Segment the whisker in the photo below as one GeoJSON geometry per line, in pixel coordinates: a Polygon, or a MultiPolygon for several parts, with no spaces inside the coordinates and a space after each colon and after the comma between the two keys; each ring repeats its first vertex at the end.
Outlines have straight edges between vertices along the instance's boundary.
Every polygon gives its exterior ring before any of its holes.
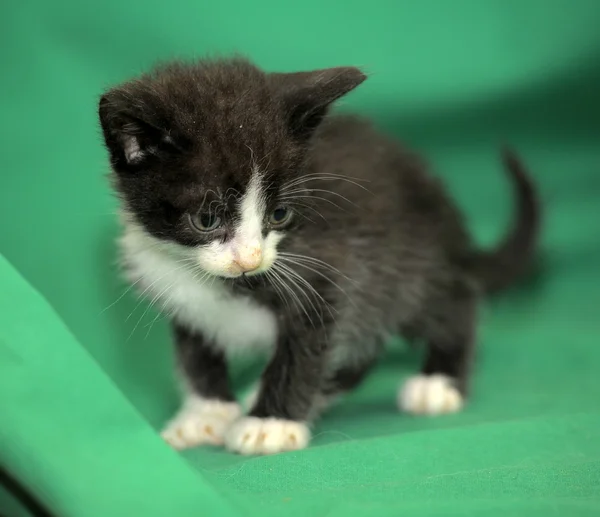
{"type": "Polygon", "coordinates": [[[272,154],[274,153],[275,149],[274,147],[270,152],[263,156],[258,165],[262,167],[264,161],[268,158],[268,162],[266,166],[262,168],[264,169],[262,170],[268,171],[270,166],[272,154]]]}
{"type": "Polygon", "coordinates": [[[358,178],[354,178],[346,177],[340,175],[330,174],[325,174],[321,175],[316,173],[313,176],[309,175],[296,179],[296,180],[286,184],[281,188],[282,192],[301,184],[306,182],[313,181],[335,181],[340,180],[354,185],[362,189],[370,194],[374,194],[364,186],[358,183],[358,181],[369,181],[358,178]]]}
{"type": "Polygon", "coordinates": [[[149,336],[153,326],[160,317],[164,315],[163,311],[168,305],[172,299],[173,297],[173,293],[171,293],[165,302],[161,304],[161,309],[159,310],[154,318],[149,325],[147,325],[148,329],[144,338],[145,341],[149,336]]]}
{"type": "Polygon", "coordinates": [[[348,211],[344,209],[334,202],[328,199],[321,197],[317,196],[303,195],[297,195],[293,196],[283,196],[279,198],[283,201],[290,199],[292,200],[297,199],[307,198],[308,199],[320,199],[327,202],[331,204],[342,211],[346,212],[348,211]]]}
{"type": "Polygon", "coordinates": [[[319,315],[321,321],[321,325],[324,325],[323,317],[322,312],[318,311],[316,307],[310,298],[305,290],[301,286],[298,282],[300,282],[304,285],[308,287],[310,293],[312,293],[322,300],[326,305],[327,303],[315,289],[300,275],[289,267],[281,263],[277,265],[293,278],[296,284],[301,291],[304,296],[307,300],[314,312],[319,315]]]}
{"type": "MultiPolygon", "coordinates": [[[[282,294],[289,293],[292,295],[291,300],[294,304],[294,306],[302,310],[302,305],[299,300],[296,294],[292,291],[290,291],[290,286],[286,284],[283,278],[279,275],[274,267],[270,271],[273,275],[274,280],[276,280],[282,290],[282,294]]],[[[284,295],[283,298],[286,302],[287,306],[291,309],[286,297],[284,295]]]]}
{"type": "MultiPolygon", "coordinates": [[[[284,286],[287,292],[291,295],[294,302],[302,311],[310,322],[312,327],[316,328],[313,321],[296,292],[292,288],[289,284],[288,284],[283,280],[288,280],[291,284],[298,288],[297,284],[282,270],[279,271],[280,275],[279,276],[282,281],[282,286],[284,286]]],[[[273,263],[273,269],[276,270],[279,264],[273,263]]]]}
{"type": "Polygon", "coordinates": [[[193,277],[194,281],[197,281],[200,285],[201,286],[205,284],[208,280],[208,279],[211,275],[210,273],[205,271],[201,269],[198,269],[196,273],[195,273],[193,277]]]}
{"type": "Polygon", "coordinates": [[[345,279],[355,284],[357,284],[355,281],[330,264],[322,260],[317,258],[304,255],[297,254],[289,252],[279,252],[278,255],[291,258],[302,261],[305,261],[315,266],[320,266],[330,270],[335,273],[339,275],[345,279]]]}
{"type": "MultiPolygon", "coordinates": [[[[298,273],[292,269],[288,266],[284,264],[279,263],[278,266],[286,270],[300,281],[307,286],[310,291],[317,298],[324,304],[332,318],[334,318],[333,313],[331,312],[332,308],[337,314],[338,311],[328,303],[316,289],[304,278],[298,273]]],[[[321,312],[321,322],[323,326],[324,324],[321,312]]],[[[317,312],[315,308],[316,313],[317,312]]]]}
{"type": "Polygon", "coordinates": [[[154,297],[150,303],[146,308],[137,322],[127,339],[127,343],[129,341],[146,315],[150,309],[155,303],[162,296],[175,285],[175,282],[167,286],[167,287],[157,294],[154,297]]]}
{"type": "Polygon", "coordinates": [[[314,173],[309,173],[293,179],[283,185],[283,187],[303,182],[308,181],[314,178],[320,178],[322,177],[333,178],[341,180],[347,180],[359,182],[361,181],[363,182],[370,183],[370,180],[367,179],[344,175],[336,173],[327,172],[327,173],[316,172],[314,173]]]}
{"type": "Polygon", "coordinates": [[[100,315],[104,314],[105,312],[115,305],[122,299],[143,279],[148,275],[142,275],[123,292],[117,299],[102,310],[99,314],[100,315]]]}
{"type": "Polygon", "coordinates": [[[299,189],[285,193],[290,195],[304,192],[308,193],[315,192],[327,193],[338,197],[353,205],[358,208],[360,207],[343,195],[333,191],[326,189],[305,189],[299,189]]]}
{"type": "MultiPolygon", "coordinates": [[[[193,273],[193,280],[202,286],[210,275],[211,276],[209,272],[205,271],[200,268],[192,261],[192,265],[196,266],[189,271],[193,273]]],[[[147,326],[148,330],[144,339],[147,339],[150,333],[152,327],[161,316],[164,316],[164,312],[168,307],[171,300],[173,299],[174,293],[171,293],[167,299],[161,304],[161,308],[153,320],[147,326]]],[[[165,290],[157,295],[159,298],[168,290],[172,290],[176,283],[173,283],[165,290]]],[[[157,297],[155,296],[146,311],[153,306],[157,297]]],[[[182,260],[177,262],[187,262],[187,258],[182,260]]],[[[137,324],[143,319],[145,313],[144,313],[137,324]]]]}
{"type": "Polygon", "coordinates": [[[326,218],[317,210],[313,207],[307,204],[298,202],[290,202],[292,203],[288,203],[288,205],[293,206],[298,206],[312,210],[315,213],[320,217],[326,222],[328,222],[326,218]]]}
{"type": "Polygon", "coordinates": [[[280,260],[285,261],[289,263],[295,264],[311,271],[325,279],[329,282],[347,297],[350,302],[353,303],[352,299],[344,289],[337,283],[329,277],[321,272],[305,264],[297,262],[290,258],[281,257],[280,260]]]}
{"type": "Polygon", "coordinates": [[[286,299],[282,290],[278,283],[280,281],[274,271],[267,270],[265,273],[266,278],[271,282],[271,286],[274,288],[278,296],[287,307],[290,308],[288,300],[286,299]]]}
{"type": "MultiPolygon", "coordinates": [[[[311,223],[314,224],[316,224],[315,220],[311,218],[306,215],[299,212],[296,212],[296,216],[297,215],[305,219],[311,223]]],[[[293,206],[291,203],[289,206],[293,206]]]]}
{"type": "Polygon", "coordinates": [[[175,272],[187,267],[187,265],[183,265],[171,270],[156,279],[152,282],[137,296],[138,302],[132,311],[125,320],[125,322],[129,321],[129,320],[133,314],[137,309],[142,302],[142,299],[145,293],[149,290],[158,282],[169,275],[175,272]]]}

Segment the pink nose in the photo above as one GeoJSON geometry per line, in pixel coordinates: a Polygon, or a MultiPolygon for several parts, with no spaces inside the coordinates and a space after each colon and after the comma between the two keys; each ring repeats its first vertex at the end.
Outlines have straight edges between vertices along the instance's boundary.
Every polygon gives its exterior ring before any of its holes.
{"type": "Polygon", "coordinates": [[[234,262],[238,265],[242,272],[249,272],[257,269],[261,265],[262,259],[262,252],[260,248],[250,248],[252,249],[247,249],[240,253],[236,253],[234,258],[234,262]]]}

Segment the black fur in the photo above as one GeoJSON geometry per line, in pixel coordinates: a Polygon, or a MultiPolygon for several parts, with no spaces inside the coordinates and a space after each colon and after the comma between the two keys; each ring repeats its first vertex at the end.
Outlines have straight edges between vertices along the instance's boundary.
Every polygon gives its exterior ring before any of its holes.
{"type": "Polygon", "coordinates": [[[234,397],[230,387],[226,359],[223,353],[202,335],[173,322],[173,331],[179,365],[191,389],[196,393],[208,399],[217,399],[225,401],[233,401],[234,397]]]}
{"type": "MultiPolygon", "coordinates": [[[[476,309],[481,294],[511,285],[524,271],[534,252],[539,224],[539,209],[533,186],[515,156],[506,153],[507,166],[516,189],[519,208],[515,229],[498,251],[482,253],[472,245],[461,216],[438,180],[429,175],[423,161],[357,117],[326,114],[330,103],[359,85],[366,77],[354,67],[289,74],[267,74],[243,59],[168,65],[108,92],[100,101],[100,119],[115,175],[113,181],[127,211],[154,237],[186,246],[201,246],[208,241],[191,227],[189,217],[213,201],[228,222],[217,237],[226,241],[237,218],[236,204],[246,187],[254,164],[261,165],[270,209],[278,205],[284,183],[308,174],[322,174],[320,181],[308,178],[301,184],[306,196],[287,201],[296,214],[279,249],[311,257],[331,266],[323,269],[313,263],[287,265],[317,292],[301,305],[281,298],[272,283],[265,276],[224,280],[233,295],[248,296],[273,310],[279,318],[279,339],[272,360],[264,373],[261,392],[251,415],[306,420],[317,396],[352,388],[363,378],[390,333],[400,332],[410,339],[426,342],[427,352],[422,372],[450,375],[464,393],[475,343],[476,309]],[[134,137],[140,152],[127,158],[126,145],[134,137]]],[[[191,385],[202,395],[231,399],[223,357],[211,350],[206,338],[176,327],[180,360],[191,385]]]]}
{"type": "Polygon", "coordinates": [[[310,74],[266,74],[244,60],[235,59],[226,62],[208,61],[189,66],[179,63],[169,64],[109,92],[100,100],[99,117],[115,175],[114,183],[126,206],[152,234],[159,238],[172,239],[184,245],[197,245],[205,242],[202,235],[192,230],[183,215],[196,212],[202,206],[211,206],[230,213],[230,228],[236,222],[235,200],[245,189],[253,163],[269,166],[264,181],[271,193],[277,192],[278,186],[302,170],[306,156],[307,140],[326,112],[328,103],[361,83],[366,77],[355,68],[342,68],[320,71],[310,74]],[[136,138],[144,155],[140,160],[127,161],[124,150],[124,140],[128,137],[136,138]]]}

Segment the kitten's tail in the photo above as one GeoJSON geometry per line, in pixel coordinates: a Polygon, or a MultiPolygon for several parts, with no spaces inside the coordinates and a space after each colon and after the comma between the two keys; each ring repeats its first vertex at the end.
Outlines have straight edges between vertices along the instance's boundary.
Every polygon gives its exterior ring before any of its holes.
{"type": "Polygon", "coordinates": [[[493,294],[508,287],[524,275],[530,267],[536,252],[539,234],[541,215],[541,209],[535,186],[518,157],[511,150],[503,149],[503,161],[514,187],[516,202],[516,217],[511,230],[498,247],[492,250],[477,252],[474,263],[476,276],[481,280],[483,288],[486,294],[493,294]]]}

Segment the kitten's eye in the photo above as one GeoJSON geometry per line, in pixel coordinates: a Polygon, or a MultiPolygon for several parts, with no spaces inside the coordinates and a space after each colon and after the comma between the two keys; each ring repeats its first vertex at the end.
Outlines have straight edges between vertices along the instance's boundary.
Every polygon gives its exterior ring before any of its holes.
{"type": "Polygon", "coordinates": [[[269,218],[269,223],[273,226],[280,226],[288,222],[292,214],[292,211],[286,207],[282,206],[279,206],[272,212],[269,218]]]}
{"type": "Polygon", "coordinates": [[[190,220],[195,228],[202,232],[207,232],[212,231],[218,228],[222,223],[222,219],[217,215],[213,213],[205,212],[201,212],[194,215],[190,216],[190,220]]]}

